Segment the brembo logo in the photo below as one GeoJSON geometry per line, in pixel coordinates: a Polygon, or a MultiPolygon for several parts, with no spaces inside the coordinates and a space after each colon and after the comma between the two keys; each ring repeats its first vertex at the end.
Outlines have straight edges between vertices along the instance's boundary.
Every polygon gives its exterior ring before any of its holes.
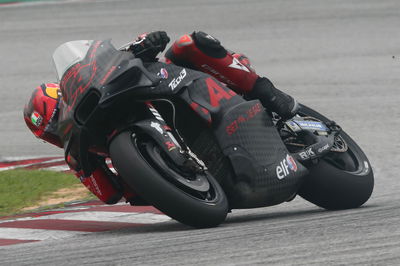
{"type": "Polygon", "coordinates": [[[172,89],[170,90],[174,90],[186,76],[187,72],[186,74],[186,69],[183,69],[180,73],[178,77],[173,79],[169,84],[168,86],[172,89]]]}
{"type": "Polygon", "coordinates": [[[295,172],[298,170],[297,165],[295,161],[292,156],[288,155],[287,155],[285,159],[284,158],[276,168],[276,174],[278,178],[278,179],[282,179],[289,175],[290,173],[290,171],[295,172]]]}
{"type": "Polygon", "coordinates": [[[318,149],[318,152],[321,153],[329,148],[329,145],[327,144],[322,147],[318,149]]]}

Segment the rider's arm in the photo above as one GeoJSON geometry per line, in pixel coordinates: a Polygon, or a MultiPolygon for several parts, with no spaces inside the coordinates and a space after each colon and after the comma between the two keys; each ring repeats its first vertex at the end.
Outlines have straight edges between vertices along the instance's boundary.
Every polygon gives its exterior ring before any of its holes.
{"type": "Polygon", "coordinates": [[[188,35],[184,35],[176,41],[173,44],[166,53],[167,62],[170,61],[175,64],[196,69],[209,74],[225,84],[232,89],[241,94],[245,94],[251,90],[259,76],[255,72],[250,66],[248,60],[243,60],[244,56],[226,50],[216,38],[206,33],[199,31],[188,35]]]}

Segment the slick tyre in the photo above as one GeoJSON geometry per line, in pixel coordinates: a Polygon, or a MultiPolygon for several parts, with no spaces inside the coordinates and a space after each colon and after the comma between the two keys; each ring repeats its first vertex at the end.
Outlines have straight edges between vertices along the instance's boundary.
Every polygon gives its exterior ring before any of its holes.
{"type": "Polygon", "coordinates": [[[206,192],[200,192],[188,187],[184,186],[166,177],[172,174],[180,175],[172,169],[165,170],[165,166],[170,164],[163,161],[161,156],[156,156],[158,149],[154,141],[150,139],[144,140],[129,132],[122,132],[111,141],[109,148],[112,161],[115,168],[127,184],[135,189],[136,192],[148,202],[167,215],[176,220],[184,224],[197,228],[214,227],[224,222],[228,212],[228,202],[224,192],[216,180],[209,174],[204,173],[203,179],[208,180],[209,188],[206,192]],[[155,161],[156,157],[160,162],[155,161]]]}
{"type": "MultiPolygon", "coordinates": [[[[355,208],[360,206],[366,202],[370,197],[372,193],[374,185],[374,175],[370,164],[365,154],[361,149],[349,135],[342,131],[340,134],[347,144],[348,148],[346,152],[331,152],[316,165],[309,168],[310,174],[307,176],[298,193],[302,197],[308,201],[316,205],[326,209],[333,210],[355,208]]],[[[323,121],[329,121],[327,118],[315,111],[303,105],[302,104],[299,113],[302,115],[308,115],[319,119],[323,121]]]]}

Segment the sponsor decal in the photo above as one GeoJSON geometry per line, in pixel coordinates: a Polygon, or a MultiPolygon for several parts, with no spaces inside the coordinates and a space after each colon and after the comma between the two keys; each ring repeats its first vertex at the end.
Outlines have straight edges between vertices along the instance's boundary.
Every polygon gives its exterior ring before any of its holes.
{"type": "Polygon", "coordinates": [[[226,131],[228,135],[231,135],[235,133],[239,128],[241,124],[246,122],[252,119],[259,113],[263,110],[263,109],[260,103],[257,103],[254,105],[246,111],[246,115],[240,115],[232,122],[226,127],[226,131]]]}
{"type": "Polygon", "coordinates": [[[210,66],[206,64],[202,64],[204,65],[201,65],[201,69],[202,67],[205,73],[206,72],[212,75],[218,79],[218,80],[222,81],[227,84],[231,85],[235,85],[235,83],[226,77],[210,66]]]}
{"type": "Polygon", "coordinates": [[[248,72],[250,72],[247,67],[246,67],[242,64],[241,64],[237,58],[233,57],[233,61],[232,62],[229,66],[229,67],[237,69],[248,72]]]}
{"type": "Polygon", "coordinates": [[[35,110],[31,115],[31,120],[34,125],[38,127],[42,124],[43,120],[42,116],[37,112],[35,110]]]}
{"type": "Polygon", "coordinates": [[[322,147],[318,149],[318,153],[321,153],[329,148],[329,145],[327,144],[322,147]]]}
{"type": "Polygon", "coordinates": [[[293,121],[289,121],[286,123],[289,128],[293,131],[295,132],[300,131],[301,131],[301,128],[293,121]]]}
{"type": "Polygon", "coordinates": [[[161,68],[159,72],[158,74],[157,72],[157,75],[164,79],[168,79],[168,72],[165,68],[161,68]]]}
{"type": "Polygon", "coordinates": [[[176,145],[172,142],[171,141],[167,141],[166,143],[165,141],[166,148],[167,146],[168,151],[172,151],[172,150],[176,149],[176,145]]]}
{"type": "Polygon", "coordinates": [[[293,157],[289,155],[288,154],[286,159],[288,163],[289,167],[289,169],[290,169],[294,172],[296,172],[298,168],[296,163],[293,157]]]}
{"type": "Polygon", "coordinates": [[[102,192],[99,187],[96,181],[96,180],[93,175],[91,176],[90,177],[90,182],[89,180],[90,184],[89,182],[91,189],[92,187],[92,191],[97,195],[95,196],[101,196],[103,195],[102,192]]]}
{"type": "Polygon", "coordinates": [[[299,154],[301,158],[305,160],[310,158],[314,156],[315,156],[315,154],[312,150],[312,148],[310,148],[300,153],[299,154]]]}
{"type": "Polygon", "coordinates": [[[177,46],[180,47],[186,46],[192,44],[192,39],[190,35],[184,35],[177,41],[176,42],[177,46]]]}
{"type": "Polygon", "coordinates": [[[208,33],[205,37],[213,41],[217,42],[216,38],[209,34],[208,33]]]}
{"type": "Polygon", "coordinates": [[[289,175],[290,173],[290,171],[295,172],[296,172],[298,168],[296,163],[292,156],[288,155],[284,158],[276,168],[276,174],[278,179],[282,179],[289,175]]]}
{"type": "Polygon", "coordinates": [[[170,82],[168,86],[170,87],[172,91],[177,87],[186,76],[187,74],[186,69],[182,69],[182,70],[177,78],[175,78],[170,82]]]}
{"type": "Polygon", "coordinates": [[[151,122],[150,126],[157,130],[160,134],[163,134],[163,130],[160,124],[156,122],[151,122]]]}
{"type": "Polygon", "coordinates": [[[51,115],[45,128],[45,131],[47,131],[52,127],[54,126],[53,123],[51,123],[56,115],[58,114],[59,108],[58,103],[56,107],[56,108],[53,109],[52,115],[51,115]]]}
{"type": "Polygon", "coordinates": [[[317,130],[326,131],[327,129],[325,125],[323,123],[315,121],[308,121],[294,120],[294,122],[298,124],[301,128],[306,129],[317,130]]]}
{"type": "Polygon", "coordinates": [[[149,109],[155,117],[157,120],[165,122],[164,121],[164,120],[157,110],[151,105],[148,106],[149,109]]]}

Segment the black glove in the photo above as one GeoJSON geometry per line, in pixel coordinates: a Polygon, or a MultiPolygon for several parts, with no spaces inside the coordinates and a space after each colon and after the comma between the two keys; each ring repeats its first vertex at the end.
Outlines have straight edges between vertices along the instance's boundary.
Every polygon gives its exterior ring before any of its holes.
{"type": "Polygon", "coordinates": [[[140,58],[144,60],[154,60],[158,53],[162,52],[166,47],[170,39],[165,31],[155,31],[144,35],[141,35],[137,41],[133,44],[130,49],[135,55],[135,56],[140,58]]]}

